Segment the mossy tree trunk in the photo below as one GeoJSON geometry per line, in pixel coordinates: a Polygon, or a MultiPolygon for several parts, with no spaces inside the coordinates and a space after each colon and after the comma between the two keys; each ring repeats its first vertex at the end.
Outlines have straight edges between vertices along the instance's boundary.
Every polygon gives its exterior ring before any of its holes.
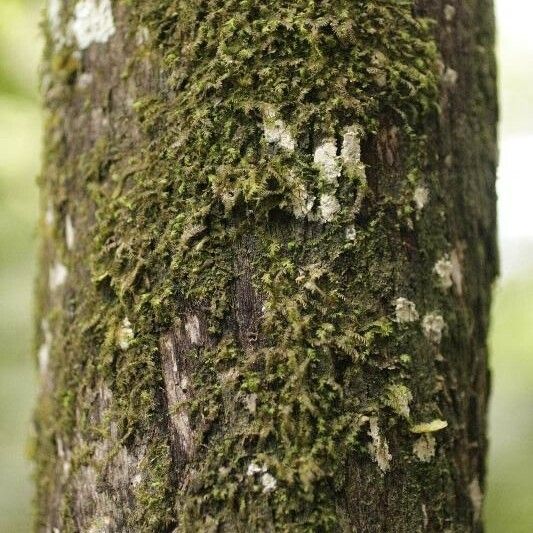
{"type": "Polygon", "coordinates": [[[41,531],[238,531],[481,532],[488,382],[486,342],[491,284],[498,270],[495,237],[496,107],[492,0],[195,0],[50,0],[44,25],[47,39],[43,78],[46,124],[42,190],[43,201],[41,274],[38,286],[38,336],[41,391],[36,415],[37,529],[41,531]]]}

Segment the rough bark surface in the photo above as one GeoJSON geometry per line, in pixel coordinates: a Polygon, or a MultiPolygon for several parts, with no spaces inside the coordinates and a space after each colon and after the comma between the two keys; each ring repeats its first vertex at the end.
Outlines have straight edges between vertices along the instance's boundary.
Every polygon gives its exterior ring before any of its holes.
{"type": "Polygon", "coordinates": [[[44,27],[47,38],[42,90],[47,115],[41,188],[43,200],[41,274],[38,284],[38,336],[41,391],[36,416],[37,531],[233,531],[481,532],[488,386],[487,345],[491,285],[497,273],[495,225],[496,118],[493,6],[491,0],[346,0],[257,2],[250,0],[49,0],[44,27]]]}

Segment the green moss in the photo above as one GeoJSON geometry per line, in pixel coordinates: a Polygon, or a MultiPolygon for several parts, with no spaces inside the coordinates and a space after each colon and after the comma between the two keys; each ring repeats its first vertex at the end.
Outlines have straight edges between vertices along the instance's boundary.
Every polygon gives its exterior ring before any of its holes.
{"type": "MultiPolygon", "coordinates": [[[[183,531],[203,531],[222,526],[229,531],[261,531],[273,524],[280,531],[336,531],[342,519],[336,499],[344,484],[343,465],[354,452],[366,462],[364,415],[380,415],[382,431],[408,432],[405,407],[412,397],[403,380],[417,390],[415,408],[439,414],[426,383],[434,379],[433,362],[424,361],[422,377],[412,375],[405,353],[421,363],[421,334],[417,326],[393,323],[392,300],[408,291],[416,295],[420,309],[442,296],[432,294],[430,256],[412,265],[404,248],[407,223],[418,224],[429,236],[436,217],[417,222],[412,206],[412,190],[426,170],[428,147],[424,135],[426,118],[437,111],[436,49],[428,20],[414,17],[412,1],[265,2],[246,0],[130,2],[132,22],[149,27],[154,54],[160,54],[168,91],[138,99],[132,106],[143,135],[142,145],[127,149],[120,139],[102,137],[91,150],[76,157],[67,156],[50,140],[47,193],[59,213],[73,207],[65,183],[77,174],[83,176],[84,204],[76,206],[78,219],[89,224],[79,253],[91,254],[84,268],[63,248],[61,231],[56,229],[57,252],[69,266],[76,321],[61,317],[55,323],[61,334],[54,347],[55,394],[40,416],[46,421],[39,454],[41,495],[50,488],[54,475],[49,442],[57,433],[72,443],[76,434],[91,442],[98,438],[85,392],[104,382],[114,394],[107,417],[118,425],[119,440],[125,446],[160,424],[162,379],[158,349],[159,338],[191,307],[205,313],[213,346],[192,351],[187,355],[194,364],[193,400],[187,406],[200,447],[189,469],[190,482],[180,489],[172,482],[170,446],[159,433],[147,451],[133,512],[128,517],[127,530],[159,531],[177,521],[183,531]],[[367,163],[368,182],[360,172],[342,174],[336,194],[342,208],[332,224],[294,218],[292,199],[303,191],[318,198],[323,188],[313,158],[313,147],[325,137],[340,138],[345,127],[357,124],[369,146],[384,129],[395,127],[401,148],[395,172],[376,161],[367,163]],[[234,286],[240,276],[235,254],[247,243],[253,284],[264,306],[257,347],[250,352],[241,346],[232,323],[234,286]],[[299,146],[293,152],[274,148],[262,136],[264,106],[272,106],[294,134],[299,146]],[[277,481],[276,490],[267,493],[245,472],[251,460],[265,465],[277,481]],[[120,349],[116,333],[127,316],[135,333],[127,350],[120,349]],[[245,394],[256,394],[256,413],[244,409],[245,394]],[[356,215],[353,205],[363,189],[367,198],[356,215]],[[355,239],[346,241],[345,227],[356,224],[355,239]],[[63,181],[54,165],[68,159],[63,181]],[[371,188],[377,179],[381,192],[371,188]]],[[[79,67],[68,54],[52,60],[49,67],[61,84],[69,81],[79,67]]],[[[441,233],[427,250],[437,249],[445,240],[441,233]]],[[[67,531],[71,520],[67,507],[63,513],[67,531]]],[[[107,436],[109,424],[102,424],[101,431],[107,436]]],[[[51,122],[52,133],[61,127],[51,122]]]]}

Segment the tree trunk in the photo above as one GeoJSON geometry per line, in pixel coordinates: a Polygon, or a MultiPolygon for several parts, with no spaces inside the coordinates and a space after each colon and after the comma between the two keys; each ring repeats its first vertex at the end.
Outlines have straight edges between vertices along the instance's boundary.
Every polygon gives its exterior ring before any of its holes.
{"type": "Polygon", "coordinates": [[[50,0],[44,27],[47,38],[43,77],[46,124],[42,190],[43,201],[41,274],[38,285],[38,335],[41,390],[36,416],[37,530],[69,532],[257,531],[450,532],[481,531],[488,382],[486,342],[491,284],[497,272],[495,233],[496,108],[492,0],[304,0],[259,2],[252,0],[50,0]]]}

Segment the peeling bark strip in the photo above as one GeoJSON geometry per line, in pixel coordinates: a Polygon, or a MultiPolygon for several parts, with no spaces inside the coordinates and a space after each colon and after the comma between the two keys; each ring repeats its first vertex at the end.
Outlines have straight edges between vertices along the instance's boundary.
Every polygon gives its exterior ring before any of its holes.
{"type": "Polygon", "coordinates": [[[42,178],[42,245],[36,330],[42,388],[36,414],[37,531],[176,532],[218,531],[223,532],[481,532],[488,383],[486,342],[492,282],[498,270],[495,237],[496,107],[492,0],[306,0],[258,2],[254,0],[48,0],[45,24],[46,44],[42,88],[47,117],[42,178]]]}
{"type": "Polygon", "coordinates": [[[187,411],[187,402],[191,400],[192,372],[192,366],[191,361],[192,353],[197,346],[207,345],[207,337],[200,325],[200,321],[197,315],[189,312],[185,319],[184,325],[175,327],[168,333],[163,336],[160,343],[162,366],[166,395],[172,428],[172,439],[178,464],[185,464],[193,458],[195,450],[194,434],[191,425],[190,417],[187,411]]]}

